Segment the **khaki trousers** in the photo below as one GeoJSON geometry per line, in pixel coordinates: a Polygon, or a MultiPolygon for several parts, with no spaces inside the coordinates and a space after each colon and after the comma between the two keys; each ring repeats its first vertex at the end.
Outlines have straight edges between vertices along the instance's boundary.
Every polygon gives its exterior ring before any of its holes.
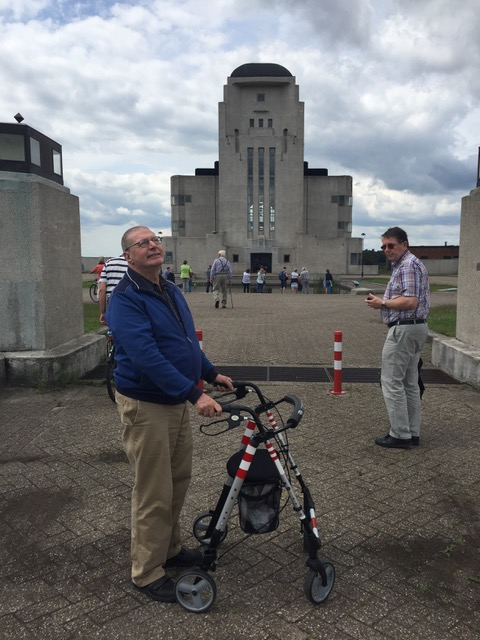
{"type": "Polygon", "coordinates": [[[116,402],[124,429],[123,438],[124,447],[135,474],[131,507],[131,537],[132,581],[139,587],[145,586],[165,575],[163,563],[180,552],[181,544],[179,518],[191,477],[192,465],[192,435],[188,409],[185,403],[174,405],[164,405],[134,400],[116,392],[116,402]]]}
{"type": "Polygon", "coordinates": [[[226,307],[227,303],[227,275],[222,273],[214,275],[213,286],[214,300],[220,302],[222,307],[226,307]]]}

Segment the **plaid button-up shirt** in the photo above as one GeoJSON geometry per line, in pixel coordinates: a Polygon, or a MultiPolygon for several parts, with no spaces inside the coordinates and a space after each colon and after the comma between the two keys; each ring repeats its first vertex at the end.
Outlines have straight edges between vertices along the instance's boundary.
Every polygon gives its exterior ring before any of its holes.
{"type": "Polygon", "coordinates": [[[400,296],[414,296],[418,298],[418,304],[415,310],[407,310],[381,309],[382,321],[387,324],[401,320],[427,319],[429,310],[429,302],[430,296],[427,270],[421,261],[408,250],[397,261],[392,263],[392,274],[389,282],[386,288],[383,300],[390,300],[400,296]]]}

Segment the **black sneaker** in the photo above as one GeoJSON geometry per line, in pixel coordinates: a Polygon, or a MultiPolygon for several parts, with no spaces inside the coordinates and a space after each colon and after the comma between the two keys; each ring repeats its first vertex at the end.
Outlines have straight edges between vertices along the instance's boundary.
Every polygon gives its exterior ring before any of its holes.
{"type": "Polygon", "coordinates": [[[143,587],[140,587],[134,584],[134,587],[154,600],[167,603],[176,602],[175,589],[175,584],[170,577],[165,575],[153,582],[143,587]]]}
{"type": "Polygon", "coordinates": [[[218,299],[215,303],[215,308],[217,308],[218,310],[219,306],[219,302],[218,299]]]}
{"type": "Polygon", "coordinates": [[[412,436],[412,445],[415,446],[419,446],[420,442],[420,438],[417,436],[412,436]]]}
{"type": "Polygon", "coordinates": [[[179,553],[175,556],[167,560],[164,565],[166,568],[171,567],[189,567],[193,566],[202,562],[203,558],[203,554],[196,550],[189,550],[182,547],[179,553]]]}
{"type": "Polygon", "coordinates": [[[377,438],[375,440],[375,444],[383,447],[392,448],[397,448],[408,449],[412,444],[412,438],[405,439],[401,439],[393,437],[388,434],[386,436],[377,438]]]}

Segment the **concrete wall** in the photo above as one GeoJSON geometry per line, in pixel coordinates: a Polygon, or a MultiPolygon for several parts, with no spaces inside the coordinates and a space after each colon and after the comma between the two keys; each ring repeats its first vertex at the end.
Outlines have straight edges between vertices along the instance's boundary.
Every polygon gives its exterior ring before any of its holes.
{"type": "Polygon", "coordinates": [[[0,351],[46,350],[83,335],[83,307],[81,281],[80,220],[78,198],[70,194],[70,189],[36,175],[2,171],[0,175],[0,228],[2,240],[2,261],[3,271],[0,283],[0,327],[0,351]]]}
{"type": "MultiPolygon", "coordinates": [[[[105,336],[97,333],[88,333],[51,349],[40,351],[25,351],[7,352],[3,354],[3,361],[4,373],[3,384],[8,383],[9,386],[17,386],[36,387],[40,389],[46,389],[73,382],[105,360],[106,350],[105,336]]],[[[0,370],[0,385],[2,382],[2,376],[0,370]]]]}
{"type": "MultiPolygon", "coordinates": [[[[461,382],[469,384],[475,388],[480,389],[480,349],[476,349],[463,341],[443,336],[438,334],[433,337],[432,346],[432,364],[439,367],[449,375],[461,382]]],[[[458,297],[457,299],[457,318],[458,316],[458,297]]]]}
{"type": "Polygon", "coordinates": [[[175,200],[188,194],[190,201],[183,204],[172,204],[172,229],[177,237],[198,237],[217,230],[218,202],[218,176],[171,176],[171,195],[175,200]]]}
{"type": "Polygon", "coordinates": [[[480,350],[480,212],[480,189],[473,189],[470,194],[462,199],[459,267],[458,276],[457,311],[457,321],[456,338],[480,350]]]}
{"type": "Polygon", "coordinates": [[[427,269],[429,275],[440,275],[438,276],[446,275],[458,275],[459,261],[456,259],[445,260],[441,259],[424,259],[422,261],[427,269]]]}

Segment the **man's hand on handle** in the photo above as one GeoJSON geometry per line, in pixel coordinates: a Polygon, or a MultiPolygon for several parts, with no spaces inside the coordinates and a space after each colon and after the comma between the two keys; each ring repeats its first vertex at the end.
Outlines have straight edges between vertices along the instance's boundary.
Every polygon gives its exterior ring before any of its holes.
{"type": "MultiPolygon", "coordinates": [[[[221,406],[212,398],[206,394],[202,394],[195,404],[198,414],[205,417],[211,417],[220,416],[222,412],[221,406]]],[[[217,390],[233,390],[233,385],[230,377],[219,374],[216,378],[213,384],[217,390]]]]}

